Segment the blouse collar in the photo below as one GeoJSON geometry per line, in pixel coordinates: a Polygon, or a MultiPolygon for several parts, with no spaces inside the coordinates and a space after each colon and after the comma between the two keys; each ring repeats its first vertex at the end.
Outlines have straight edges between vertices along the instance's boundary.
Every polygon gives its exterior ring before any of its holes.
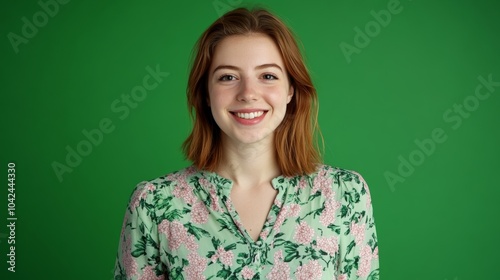
{"type": "MultiPolygon", "coordinates": [[[[233,180],[224,177],[215,172],[210,171],[206,170],[200,170],[193,166],[197,170],[200,175],[206,179],[211,183],[219,188],[225,189],[229,192],[233,185],[233,180]]],[[[279,175],[271,180],[271,184],[273,188],[279,191],[286,189],[289,185],[292,179],[296,178],[296,176],[289,176],[279,175]]]]}

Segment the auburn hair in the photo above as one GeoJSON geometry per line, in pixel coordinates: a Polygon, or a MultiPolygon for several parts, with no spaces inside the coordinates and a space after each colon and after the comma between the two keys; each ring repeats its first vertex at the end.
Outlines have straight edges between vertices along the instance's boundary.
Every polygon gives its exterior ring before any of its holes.
{"type": "Polygon", "coordinates": [[[235,35],[245,35],[253,33],[265,34],[273,40],[281,53],[290,83],[295,90],[291,100],[288,104],[284,119],[274,132],[274,138],[277,161],[284,176],[293,176],[313,173],[321,161],[317,135],[322,140],[317,120],[318,112],[317,94],[303,60],[300,50],[292,32],[281,20],[267,10],[260,8],[250,10],[246,8],[238,8],[228,12],[214,22],[201,36],[195,45],[192,64],[187,87],[187,95],[188,109],[194,123],[192,131],[182,146],[187,159],[192,161],[197,168],[213,171],[218,167],[222,159],[222,150],[221,132],[212,115],[208,102],[208,74],[217,44],[227,37],[235,35]]]}

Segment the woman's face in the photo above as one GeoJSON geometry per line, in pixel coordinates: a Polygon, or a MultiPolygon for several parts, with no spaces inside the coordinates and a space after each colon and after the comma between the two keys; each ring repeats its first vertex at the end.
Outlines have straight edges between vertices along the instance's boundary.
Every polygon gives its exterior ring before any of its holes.
{"type": "Polygon", "coordinates": [[[281,55],[277,47],[270,38],[262,34],[252,34],[250,35],[236,35],[225,38],[216,46],[208,77],[209,103],[213,117],[223,133],[224,140],[233,142],[233,144],[248,144],[260,142],[264,144],[271,144],[274,132],[284,118],[287,105],[293,96],[293,88],[289,83],[281,55]]]}

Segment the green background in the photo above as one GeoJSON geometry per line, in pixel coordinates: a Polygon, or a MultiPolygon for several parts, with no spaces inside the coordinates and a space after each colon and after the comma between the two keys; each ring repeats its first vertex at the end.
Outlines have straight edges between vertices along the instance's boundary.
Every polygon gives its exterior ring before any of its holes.
{"type": "MultiPolygon", "coordinates": [[[[221,11],[235,5],[250,5],[256,1],[220,0],[217,7],[212,1],[73,1],[59,5],[59,11],[16,51],[8,38],[10,31],[22,37],[23,16],[33,23],[33,15],[43,9],[36,1],[14,1],[5,3],[0,13],[1,22],[1,164],[2,174],[0,222],[0,279],[111,279],[122,220],[131,191],[139,181],[150,179],[187,166],[179,147],[190,131],[185,94],[191,49],[201,32],[218,17],[221,11]],[[101,120],[109,117],[115,130],[104,135],[100,143],[59,181],[52,167],[53,162],[65,163],[68,145],[74,149],[85,138],[81,131],[97,129],[101,120]],[[111,109],[111,104],[143,82],[147,65],[171,73],[123,118],[111,109]],[[16,163],[16,273],[7,272],[7,162],[16,163]]],[[[358,171],[366,178],[372,193],[379,240],[382,279],[428,279],[433,280],[498,279],[500,192],[498,176],[500,152],[500,86],[493,87],[494,91],[465,117],[453,112],[449,115],[461,120],[460,126],[444,119],[443,114],[465,100],[470,110],[479,75],[500,82],[500,4],[496,1],[459,1],[401,0],[399,13],[392,14],[390,22],[379,30],[373,29],[369,44],[350,56],[350,64],[339,47],[342,42],[355,46],[355,26],[362,30],[374,20],[371,11],[387,10],[388,1],[293,1],[266,1],[265,5],[281,17],[295,32],[303,43],[307,63],[319,94],[320,122],[326,145],[325,160],[328,164],[358,171]],[[437,127],[447,135],[411,174],[391,187],[385,176],[388,171],[398,175],[399,155],[406,159],[419,148],[414,141],[429,138],[437,127]]]]}

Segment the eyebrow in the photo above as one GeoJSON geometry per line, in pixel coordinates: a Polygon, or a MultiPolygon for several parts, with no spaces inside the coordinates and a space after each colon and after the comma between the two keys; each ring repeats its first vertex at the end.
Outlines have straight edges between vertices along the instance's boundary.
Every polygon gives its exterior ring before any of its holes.
{"type": "MultiPolygon", "coordinates": [[[[278,64],[274,63],[266,63],[268,64],[263,64],[255,67],[256,70],[260,69],[272,67],[278,68],[282,73],[283,71],[283,70],[278,64]]],[[[241,69],[237,67],[232,65],[218,65],[213,71],[214,74],[217,70],[224,69],[239,70],[241,69]]]]}

